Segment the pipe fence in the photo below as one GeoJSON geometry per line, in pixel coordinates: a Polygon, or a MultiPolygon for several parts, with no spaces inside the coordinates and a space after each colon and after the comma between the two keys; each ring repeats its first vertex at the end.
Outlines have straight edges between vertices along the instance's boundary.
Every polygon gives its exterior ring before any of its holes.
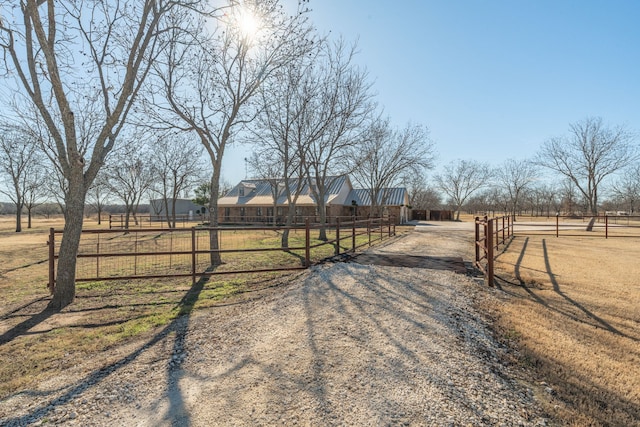
{"type": "Polygon", "coordinates": [[[493,288],[494,284],[494,264],[497,253],[501,246],[505,246],[513,238],[514,232],[513,218],[510,216],[504,216],[489,219],[486,215],[484,218],[475,217],[475,266],[484,274],[486,283],[493,288]]]}
{"type": "MultiPolygon", "coordinates": [[[[346,253],[354,253],[359,249],[395,235],[395,225],[392,218],[373,218],[364,220],[342,221],[338,219],[335,224],[312,224],[308,219],[303,226],[279,227],[217,227],[163,228],[119,230],[83,230],[76,263],[76,281],[126,280],[175,277],[190,277],[194,283],[200,277],[224,274],[260,273],[304,269],[323,260],[346,253]],[[283,235],[288,235],[288,245],[283,247],[283,235]],[[321,229],[325,236],[320,240],[321,229]]],[[[57,237],[64,231],[51,228],[49,236],[49,289],[53,293],[60,241],[57,237]]]]}

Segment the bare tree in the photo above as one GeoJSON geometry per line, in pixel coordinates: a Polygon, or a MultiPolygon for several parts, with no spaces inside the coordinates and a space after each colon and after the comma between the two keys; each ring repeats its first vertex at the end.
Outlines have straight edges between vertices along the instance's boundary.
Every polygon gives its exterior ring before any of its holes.
{"type": "MultiPolygon", "coordinates": [[[[37,142],[32,139],[28,134],[13,126],[4,123],[0,128],[0,184],[4,182],[4,186],[0,186],[0,194],[6,195],[16,207],[16,232],[22,232],[22,213],[25,203],[33,201],[37,189],[34,185],[34,178],[41,166],[38,158],[39,154],[37,142]]],[[[30,214],[29,216],[29,229],[30,227],[30,214]]]]}
{"type": "Polygon", "coordinates": [[[612,186],[612,193],[617,198],[625,205],[628,212],[633,215],[637,210],[637,205],[640,200],[640,164],[637,163],[624,170],[622,176],[615,181],[612,186]]]}
{"type": "MultiPolygon", "coordinates": [[[[177,26],[167,34],[168,46],[161,61],[156,68],[157,90],[152,88],[150,93],[164,96],[164,103],[156,97],[151,99],[151,113],[155,113],[156,120],[166,126],[195,134],[205,148],[212,166],[211,191],[209,210],[210,224],[215,227],[218,223],[218,203],[222,161],[227,146],[233,142],[236,135],[255,117],[256,109],[253,104],[258,90],[263,83],[272,78],[276,71],[298,56],[303,55],[310,44],[308,37],[311,30],[301,10],[290,17],[282,9],[278,1],[230,1],[223,18],[207,22],[199,21],[198,29],[186,32],[177,26]],[[214,26],[218,31],[212,34],[207,30],[214,26]]],[[[218,247],[217,233],[213,230],[210,234],[210,243],[212,250],[218,247]]],[[[211,251],[211,265],[217,265],[221,262],[219,253],[211,251]]]]}
{"type": "Polygon", "coordinates": [[[422,176],[427,168],[432,167],[434,158],[434,149],[433,144],[429,137],[429,132],[426,127],[409,123],[401,130],[392,129],[388,119],[384,120],[377,120],[371,124],[364,137],[363,142],[351,156],[355,163],[350,176],[360,187],[368,189],[371,202],[371,213],[382,215],[382,207],[386,202],[385,190],[396,185],[400,185],[406,176],[422,176]]]}
{"type": "Polygon", "coordinates": [[[46,195],[46,188],[42,186],[42,182],[43,182],[47,173],[42,162],[37,162],[35,166],[27,176],[27,183],[24,200],[24,206],[27,212],[27,228],[32,228],[32,218],[34,209],[44,202],[46,195]]]}
{"type": "MultiPolygon", "coordinates": [[[[278,201],[281,197],[286,197],[287,207],[285,226],[293,225],[297,201],[307,181],[303,168],[301,148],[310,140],[317,139],[323,130],[323,123],[314,123],[308,118],[314,114],[313,105],[315,82],[312,77],[312,70],[317,60],[318,50],[313,50],[310,55],[299,57],[280,69],[274,74],[275,78],[263,85],[260,90],[260,112],[250,126],[252,141],[256,147],[256,151],[250,160],[253,169],[260,172],[263,177],[269,176],[270,187],[273,199],[274,225],[277,220],[276,213],[278,201]]],[[[288,247],[289,231],[286,227],[281,236],[281,246],[288,247]]]]}
{"type": "Polygon", "coordinates": [[[201,158],[203,149],[202,145],[196,140],[189,138],[189,135],[182,133],[158,135],[151,143],[149,160],[152,166],[150,171],[153,176],[153,181],[150,187],[151,192],[157,194],[161,200],[162,208],[158,210],[163,212],[169,228],[176,228],[176,203],[180,193],[186,190],[198,181],[203,170],[201,158]]]}
{"type": "Polygon", "coordinates": [[[104,162],[106,155],[112,150],[158,49],[158,35],[162,33],[162,17],[176,6],[188,6],[189,0],[174,0],[53,1],[23,0],[17,5],[15,1],[3,0],[0,5],[3,14],[0,18],[0,45],[4,52],[4,62],[8,71],[17,78],[28,97],[32,101],[54,142],[54,157],[66,182],[65,191],[65,230],[59,251],[55,291],[48,307],[59,309],[71,303],[75,296],[76,257],[81,234],[86,193],[104,162]],[[78,118],[90,116],[94,120],[82,121],[78,118]]]}
{"type": "Polygon", "coordinates": [[[143,197],[148,191],[153,183],[155,178],[152,172],[152,166],[148,160],[149,154],[143,144],[131,142],[130,145],[122,145],[112,152],[110,156],[110,162],[105,168],[110,191],[116,199],[122,201],[125,206],[125,215],[124,228],[128,229],[130,225],[131,216],[136,224],[138,223],[137,215],[138,207],[143,197]]]}
{"type": "MultiPolygon", "coordinates": [[[[306,114],[303,123],[311,130],[298,148],[304,172],[309,181],[309,186],[317,205],[319,220],[322,225],[326,222],[326,203],[330,188],[337,176],[352,172],[345,167],[344,159],[355,145],[362,142],[366,122],[374,110],[375,106],[372,101],[371,85],[366,70],[356,67],[353,62],[356,52],[356,45],[349,46],[341,39],[334,43],[323,43],[319,56],[313,67],[309,69],[302,93],[307,94],[306,114]]],[[[325,227],[320,227],[319,240],[327,240],[325,227]]]]}
{"type": "MultiPolygon", "coordinates": [[[[264,144],[260,150],[253,153],[247,160],[249,165],[255,176],[268,183],[272,199],[273,200],[271,210],[272,214],[271,222],[275,227],[277,224],[277,215],[276,215],[279,199],[285,195],[285,180],[290,179],[286,172],[287,168],[285,164],[289,159],[282,159],[281,154],[278,149],[274,150],[270,148],[268,144],[264,144]]],[[[287,236],[283,236],[282,243],[282,247],[288,247],[288,233],[287,236]]],[[[277,144],[276,147],[280,148],[277,144]]]]}
{"type": "Polygon", "coordinates": [[[569,135],[564,137],[557,137],[547,140],[543,145],[537,157],[537,163],[563,175],[572,182],[584,197],[587,203],[590,213],[595,216],[598,212],[598,191],[603,181],[612,174],[631,164],[638,159],[638,151],[634,143],[634,135],[623,126],[611,127],[604,124],[601,118],[589,117],[581,121],[571,124],[569,135]]]}
{"type": "Polygon", "coordinates": [[[508,159],[499,166],[496,170],[495,176],[501,189],[505,194],[510,203],[509,213],[515,218],[517,211],[518,205],[526,189],[528,189],[537,178],[538,174],[534,164],[531,161],[508,159]]]}
{"type": "Polygon", "coordinates": [[[482,188],[490,185],[489,181],[493,173],[489,165],[472,160],[456,160],[443,167],[443,172],[435,176],[435,180],[440,189],[449,197],[456,211],[456,220],[459,220],[460,212],[461,208],[472,194],[482,188]]]}
{"type": "Polygon", "coordinates": [[[94,181],[91,185],[87,194],[87,203],[96,211],[98,218],[98,225],[101,225],[101,218],[104,208],[108,203],[112,195],[108,180],[108,177],[104,167],[98,174],[94,181]]]}

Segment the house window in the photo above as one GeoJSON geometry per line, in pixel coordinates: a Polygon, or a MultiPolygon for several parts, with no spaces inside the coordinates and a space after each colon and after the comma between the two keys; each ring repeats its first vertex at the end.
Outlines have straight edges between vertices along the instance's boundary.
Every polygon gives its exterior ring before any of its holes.
{"type": "Polygon", "coordinates": [[[240,186],[238,190],[238,196],[240,197],[244,197],[245,195],[245,188],[244,186],[240,186]]]}
{"type": "Polygon", "coordinates": [[[229,207],[225,207],[224,210],[224,217],[227,222],[230,218],[230,209],[229,207]]]}
{"type": "Polygon", "coordinates": [[[256,210],[256,216],[261,217],[262,215],[262,209],[261,207],[257,207],[256,210]]]}
{"type": "Polygon", "coordinates": [[[245,216],[245,209],[246,208],[242,207],[240,209],[240,215],[243,220],[245,216]]]}

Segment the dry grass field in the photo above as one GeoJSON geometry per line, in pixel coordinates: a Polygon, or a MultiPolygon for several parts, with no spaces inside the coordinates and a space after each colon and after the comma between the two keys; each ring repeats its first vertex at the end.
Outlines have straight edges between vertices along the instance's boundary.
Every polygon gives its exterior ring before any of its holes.
{"type": "MultiPolygon", "coordinates": [[[[547,408],[563,425],[582,426],[640,426],[640,264],[640,235],[634,238],[605,238],[574,230],[571,236],[555,237],[555,233],[545,234],[538,231],[534,234],[519,233],[497,260],[497,282],[506,295],[502,306],[489,308],[503,337],[521,351],[519,362],[544,391],[540,396],[547,408]]],[[[637,229],[626,232],[637,233],[637,229]]]]}

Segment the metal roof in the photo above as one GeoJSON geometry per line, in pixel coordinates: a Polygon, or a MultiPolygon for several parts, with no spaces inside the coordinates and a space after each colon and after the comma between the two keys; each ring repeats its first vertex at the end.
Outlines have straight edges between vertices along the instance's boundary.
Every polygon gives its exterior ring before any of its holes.
{"type": "MultiPolygon", "coordinates": [[[[406,189],[401,187],[399,188],[385,188],[379,191],[377,203],[378,205],[393,206],[399,206],[405,204],[406,189]]],[[[351,201],[355,201],[358,206],[371,206],[371,197],[369,189],[352,189],[347,198],[347,203],[351,203],[351,201]]]]}
{"type": "MultiPolygon", "coordinates": [[[[277,182],[279,186],[285,183],[283,179],[245,179],[238,184],[225,194],[219,201],[219,205],[269,205],[273,203],[272,185],[277,182]],[[241,191],[241,187],[244,187],[244,196],[240,196],[241,191]]],[[[308,180],[304,179],[301,184],[297,178],[291,178],[287,181],[294,195],[297,190],[299,184],[303,185],[296,204],[301,205],[309,204],[314,206],[316,203],[309,185],[308,180]]],[[[347,180],[345,175],[326,177],[330,184],[325,198],[327,202],[331,201],[339,192],[347,180]]],[[[288,202],[286,194],[281,194],[278,199],[277,205],[286,205],[288,202]]],[[[284,193],[283,188],[279,191],[284,193]]]]}

